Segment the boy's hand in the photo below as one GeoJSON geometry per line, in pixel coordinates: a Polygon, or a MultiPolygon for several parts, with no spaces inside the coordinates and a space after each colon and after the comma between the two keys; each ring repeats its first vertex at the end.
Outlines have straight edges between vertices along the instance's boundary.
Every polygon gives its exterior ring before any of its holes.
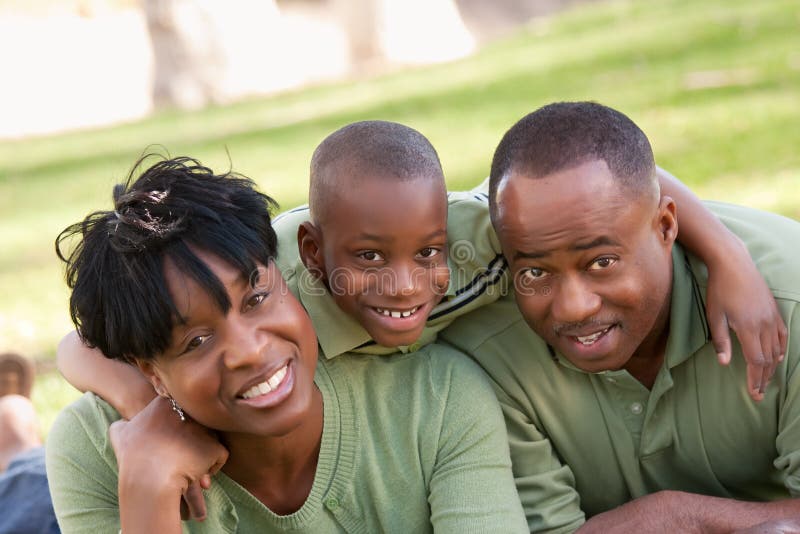
{"type": "Polygon", "coordinates": [[[737,251],[731,251],[726,261],[707,266],[709,274],[706,309],[713,344],[721,364],[726,365],[731,361],[731,348],[730,329],[735,332],[741,345],[744,357],[747,362],[747,384],[750,395],[756,401],[761,400],[766,387],[772,376],[777,365],[784,357],[787,345],[787,329],[778,309],[773,296],[746,250],[742,247],[737,251]]]}

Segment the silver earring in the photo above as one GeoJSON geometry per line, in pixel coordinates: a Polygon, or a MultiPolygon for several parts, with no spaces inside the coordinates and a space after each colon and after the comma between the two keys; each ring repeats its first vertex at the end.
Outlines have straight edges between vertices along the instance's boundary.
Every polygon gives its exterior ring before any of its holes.
{"type": "Polygon", "coordinates": [[[186,420],[185,414],[176,401],[171,397],[169,397],[169,400],[171,404],[173,411],[175,411],[182,422],[186,420]]]}

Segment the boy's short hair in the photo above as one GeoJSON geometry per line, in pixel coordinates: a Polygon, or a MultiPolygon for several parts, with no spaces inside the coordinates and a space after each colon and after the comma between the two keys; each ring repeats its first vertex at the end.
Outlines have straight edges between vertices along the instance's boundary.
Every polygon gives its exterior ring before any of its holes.
{"type": "Polygon", "coordinates": [[[337,130],[325,138],[315,150],[311,160],[310,173],[309,208],[316,223],[321,216],[331,191],[339,187],[348,187],[353,184],[347,178],[388,177],[404,180],[431,178],[444,181],[444,176],[437,152],[428,139],[415,129],[398,123],[378,120],[368,120],[349,124],[337,130]]]}
{"type": "Polygon", "coordinates": [[[594,160],[604,160],[615,179],[627,189],[640,192],[657,187],[654,158],[651,146],[645,134],[637,125],[621,112],[594,102],[560,102],[547,105],[525,116],[506,132],[495,151],[490,172],[490,205],[494,216],[496,192],[501,182],[513,171],[531,178],[538,178],[594,160]]]}
{"type": "Polygon", "coordinates": [[[147,168],[134,182],[134,175],[149,156],[145,156],[134,166],[125,183],[116,185],[113,190],[114,210],[93,212],[82,221],[66,228],[56,239],[56,253],[66,264],[66,280],[71,289],[70,308],[71,317],[83,341],[100,349],[107,357],[125,360],[154,358],[170,345],[173,326],[180,316],[172,299],[164,275],[165,259],[193,279],[208,292],[225,313],[232,306],[222,283],[192,250],[199,249],[212,253],[234,266],[249,280],[256,269],[256,262],[265,265],[276,255],[277,239],[270,222],[270,212],[277,205],[273,199],[257,191],[252,180],[232,172],[218,175],[193,158],[164,159],[147,168]],[[75,236],[80,237],[77,244],[66,256],[64,246],[75,236]]]}

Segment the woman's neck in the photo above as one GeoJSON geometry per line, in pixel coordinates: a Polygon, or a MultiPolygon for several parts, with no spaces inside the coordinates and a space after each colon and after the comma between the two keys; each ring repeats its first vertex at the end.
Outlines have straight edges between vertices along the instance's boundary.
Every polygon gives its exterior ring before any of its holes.
{"type": "Polygon", "coordinates": [[[323,400],[319,389],[314,388],[312,407],[307,418],[300,426],[283,436],[269,437],[229,433],[222,436],[222,441],[229,451],[229,458],[223,468],[225,474],[242,486],[278,515],[285,515],[295,512],[303,505],[312,488],[319,455],[323,426],[323,400]]]}

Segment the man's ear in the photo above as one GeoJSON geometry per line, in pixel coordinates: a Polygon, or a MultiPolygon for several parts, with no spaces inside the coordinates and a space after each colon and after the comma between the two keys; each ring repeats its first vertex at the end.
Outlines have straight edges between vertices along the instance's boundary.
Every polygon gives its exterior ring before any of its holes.
{"type": "Polygon", "coordinates": [[[299,254],[302,262],[309,272],[323,280],[325,277],[325,264],[322,249],[322,236],[320,230],[310,221],[302,222],[298,229],[298,233],[297,237],[299,254]]]}
{"type": "Polygon", "coordinates": [[[159,396],[167,398],[170,397],[169,392],[161,380],[152,361],[146,360],[140,360],[135,360],[135,364],[143,375],[148,379],[159,396]]]}
{"type": "Polygon", "coordinates": [[[675,202],[671,197],[665,195],[661,197],[658,209],[657,221],[659,236],[665,245],[671,247],[677,238],[678,234],[677,208],[675,202]]]}

